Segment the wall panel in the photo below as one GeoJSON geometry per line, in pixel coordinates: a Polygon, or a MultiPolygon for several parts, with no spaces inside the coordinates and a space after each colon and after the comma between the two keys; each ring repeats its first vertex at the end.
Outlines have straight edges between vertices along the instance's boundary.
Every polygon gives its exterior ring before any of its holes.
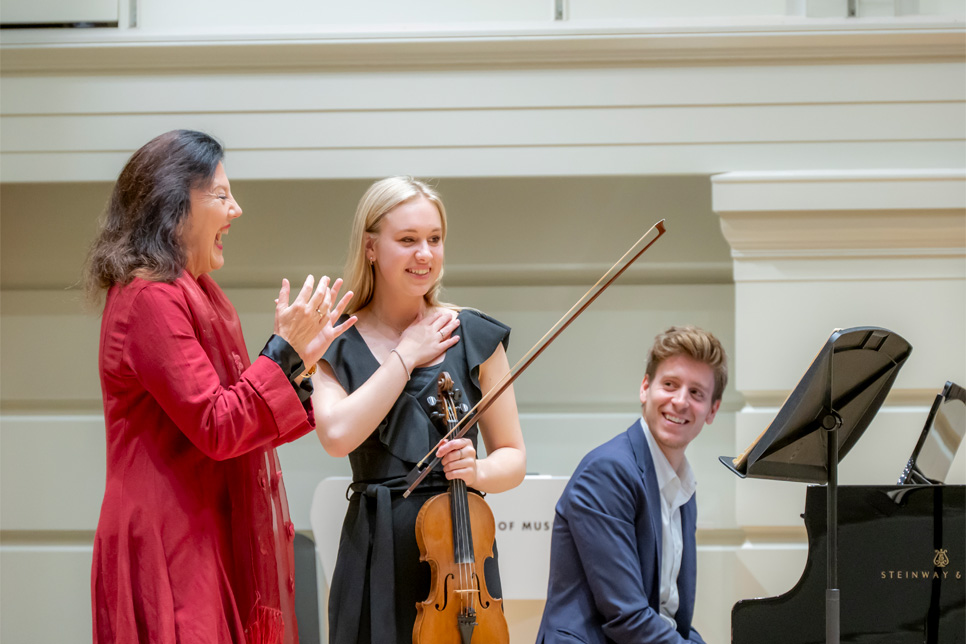
{"type": "Polygon", "coordinates": [[[962,62],[919,63],[892,61],[884,64],[783,64],[768,68],[748,64],[669,66],[476,69],[364,70],[331,72],[302,70],[229,72],[207,71],[179,74],[80,74],[7,75],[3,79],[4,92],[0,100],[3,115],[179,114],[393,110],[528,109],[567,107],[816,105],[821,104],[962,102],[966,86],[962,62]]]}
{"type": "Polygon", "coordinates": [[[950,127],[962,113],[963,105],[952,102],[863,105],[814,105],[633,107],[490,110],[452,110],[261,113],[56,116],[18,116],[5,119],[4,151],[41,153],[103,151],[136,148],[155,134],[178,128],[187,120],[193,128],[216,133],[235,149],[250,151],[270,150],[391,149],[436,148],[444,157],[446,148],[581,146],[617,146],[767,143],[897,141],[957,141],[966,136],[966,126],[950,127]]]}
{"type": "Polygon", "coordinates": [[[961,163],[966,129],[961,118],[966,92],[962,63],[928,65],[891,63],[882,66],[834,65],[643,67],[621,70],[603,68],[482,70],[368,71],[266,74],[102,75],[6,78],[1,115],[6,133],[0,145],[0,166],[6,181],[111,181],[131,151],[159,132],[183,126],[215,133],[233,150],[233,171],[236,178],[295,178],[368,177],[405,171],[434,176],[526,176],[588,174],[698,174],[760,168],[950,167],[961,163]]]}

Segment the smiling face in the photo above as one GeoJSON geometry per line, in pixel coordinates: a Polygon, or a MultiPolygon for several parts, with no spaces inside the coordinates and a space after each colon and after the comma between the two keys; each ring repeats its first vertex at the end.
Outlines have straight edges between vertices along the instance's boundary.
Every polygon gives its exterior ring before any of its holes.
{"type": "Polygon", "coordinates": [[[685,355],[673,355],[662,361],[658,366],[652,381],[648,376],[644,377],[640,392],[644,418],[650,432],[676,471],[683,462],[686,446],[698,436],[704,424],[711,424],[721,401],[712,402],[715,384],[714,372],[709,365],[685,355]]]}
{"type": "Polygon", "coordinates": [[[190,208],[182,238],[182,242],[187,259],[186,269],[196,278],[224,266],[223,245],[223,237],[227,233],[232,221],[242,214],[242,210],[231,194],[229,182],[224,170],[223,165],[219,162],[209,187],[191,189],[190,208]]]}
{"type": "Polygon", "coordinates": [[[384,289],[396,293],[424,297],[440,277],[444,260],[442,220],[439,211],[434,204],[421,195],[395,207],[382,218],[377,234],[366,233],[366,257],[375,261],[375,294],[384,289]]]}

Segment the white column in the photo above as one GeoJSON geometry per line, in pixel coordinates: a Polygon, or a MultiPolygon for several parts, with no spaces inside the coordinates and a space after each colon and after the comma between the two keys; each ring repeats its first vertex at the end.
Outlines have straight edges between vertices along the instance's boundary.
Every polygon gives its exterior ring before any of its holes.
{"type": "MultiPolygon", "coordinates": [[[[744,397],[747,405],[737,414],[735,454],[742,452],[767,426],[833,329],[857,326],[880,326],[894,331],[911,343],[913,350],[877,417],[839,467],[841,484],[894,484],[915,444],[931,401],[946,381],[966,382],[966,171],[956,170],[737,172],[713,176],[713,205],[732,250],[735,285],[735,387],[744,397]]],[[[774,595],[791,589],[804,567],[804,484],[746,479],[736,482],[736,521],[749,537],[739,555],[739,593],[745,597],[774,595]]],[[[965,471],[963,449],[959,450],[957,472],[965,471]]]]}

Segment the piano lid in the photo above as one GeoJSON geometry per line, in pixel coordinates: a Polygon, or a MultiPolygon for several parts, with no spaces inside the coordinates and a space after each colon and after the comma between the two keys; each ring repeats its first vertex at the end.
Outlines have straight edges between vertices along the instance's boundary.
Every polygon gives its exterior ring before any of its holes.
{"type": "Polygon", "coordinates": [[[930,484],[940,484],[946,481],[959,448],[966,433],[966,390],[951,381],[947,381],[944,387],[936,397],[915,447],[898,481],[899,485],[930,484]]]}
{"type": "Polygon", "coordinates": [[[833,332],[768,428],[737,458],[720,457],[720,461],[740,477],[766,478],[824,484],[828,481],[827,444],[828,436],[835,436],[839,443],[839,459],[843,459],[871,422],[892,386],[897,375],[912,349],[908,342],[892,331],[877,327],[857,327],[833,332]],[[840,420],[840,428],[833,432],[825,431],[840,420]]]}

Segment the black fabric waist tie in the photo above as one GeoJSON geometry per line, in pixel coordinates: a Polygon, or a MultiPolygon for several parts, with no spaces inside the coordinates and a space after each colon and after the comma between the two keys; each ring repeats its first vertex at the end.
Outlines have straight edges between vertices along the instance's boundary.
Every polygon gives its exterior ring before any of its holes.
{"type": "MultiPolygon", "coordinates": [[[[396,619],[392,500],[393,495],[400,495],[409,487],[404,478],[400,477],[376,483],[353,482],[349,488],[353,494],[359,494],[359,506],[348,538],[353,549],[367,549],[339,563],[347,567],[339,571],[339,578],[363,580],[365,576],[366,561],[371,561],[368,575],[371,639],[373,643],[395,641],[396,619]],[[369,519],[370,507],[374,510],[375,523],[374,530],[370,530],[369,519]]],[[[338,643],[358,641],[364,595],[364,583],[340,585],[336,613],[336,626],[332,641],[338,643]]],[[[414,493],[436,494],[439,490],[431,491],[427,490],[414,493]]]]}
{"type": "MultiPolygon", "coordinates": [[[[371,642],[393,642],[395,637],[395,591],[391,497],[390,489],[395,479],[381,484],[354,482],[350,487],[353,493],[361,495],[358,510],[349,536],[351,547],[355,549],[367,549],[366,553],[360,556],[350,557],[339,563],[349,566],[341,571],[346,579],[364,580],[367,561],[371,559],[368,582],[369,592],[371,642]],[[374,502],[375,527],[370,544],[369,507],[374,502]]],[[[333,642],[357,642],[361,618],[364,588],[364,583],[350,584],[343,585],[337,601],[337,628],[333,642]]]]}

